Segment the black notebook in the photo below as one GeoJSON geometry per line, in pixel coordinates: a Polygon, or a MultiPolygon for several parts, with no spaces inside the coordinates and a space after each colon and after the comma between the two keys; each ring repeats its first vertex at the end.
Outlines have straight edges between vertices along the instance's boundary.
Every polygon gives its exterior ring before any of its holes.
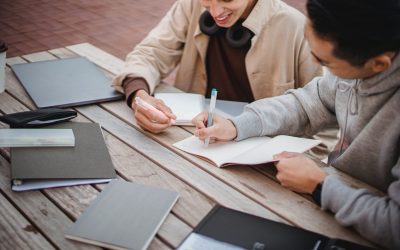
{"type": "Polygon", "coordinates": [[[93,123],[86,123],[68,122],[61,124],[53,125],[45,128],[65,128],[72,129],[75,137],[75,147],[33,147],[11,148],[11,168],[12,190],[17,191],[21,191],[44,188],[107,182],[117,177],[99,124],[93,123]]]}
{"type": "Polygon", "coordinates": [[[31,63],[17,64],[11,66],[12,70],[38,108],[55,107],[68,107],[94,103],[108,101],[123,99],[123,95],[115,91],[111,84],[111,79],[106,76],[97,66],[84,57],[75,57],[65,59],[35,62],[31,63]]]}
{"type": "Polygon", "coordinates": [[[290,249],[303,250],[330,250],[334,249],[339,250],[363,250],[372,249],[348,241],[329,238],[320,234],[273,221],[260,217],[216,205],[187,238],[182,243],[178,248],[179,250],[192,249],[190,250],[203,249],[224,249],[239,250],[244,249],[267,250],[290,249]]]}

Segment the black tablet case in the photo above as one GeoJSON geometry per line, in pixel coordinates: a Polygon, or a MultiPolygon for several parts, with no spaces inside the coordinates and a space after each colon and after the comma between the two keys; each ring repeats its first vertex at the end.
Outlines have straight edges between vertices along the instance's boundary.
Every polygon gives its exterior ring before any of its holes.
{"type": "Polygon", "coordinates": [[[320,250],[326,249],[355,250],[361,250],[372,249],[345,240],[331,239],[325,236],[309,231],[277,222],[217,205],[216,205],[202,221],[198,225],[193,232],[224,242],[247,249],[271,250],[278,249],[284,249],[311,250],[315,247],[317,242],[321,241],[317,249],[320,250]]]}

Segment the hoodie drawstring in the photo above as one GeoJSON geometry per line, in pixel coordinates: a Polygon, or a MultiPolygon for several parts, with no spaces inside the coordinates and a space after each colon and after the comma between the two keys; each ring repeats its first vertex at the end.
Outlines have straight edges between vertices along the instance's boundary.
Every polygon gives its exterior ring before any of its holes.
{"type": "Polygon", "coordinates": [[[338,148],[338,152],[335,152],[334,156],[332,155],[334,159],[329,159],[332,157],[328,157],[329,160],[329,165],[335,162],[343,152],[343,148],[345,137],[347,130],[347,126],[349,117],[349,113],[352,115],[357,115],[358,113],[358,87],[360,83],[360,80],[357,80],[354,84],[350,84],[346,82],[343,81],[339,83],[338,88],[340,92],[344,92],[349,91],[349,93],[346,108],[346,114],[345,118],[343,131],[340,132],[340,138],[338,143],[339,147],[334,148],[338,148]]]}

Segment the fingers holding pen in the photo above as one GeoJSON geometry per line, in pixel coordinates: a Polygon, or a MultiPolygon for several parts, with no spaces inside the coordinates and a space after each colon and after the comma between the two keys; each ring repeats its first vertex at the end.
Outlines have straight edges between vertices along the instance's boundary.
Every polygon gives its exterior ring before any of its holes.
{"type": "Polygon", "coordinates": [[[143,129],[153,133],[160,133],[164,131],[166,129],[171,126],[170,122],[163,123],[159,123],[155,122],[150,118],[150,119],[145,115],[141,112],[137,111],[135,111],[135,116],[137,124],[143,129]]]}
{"type": "Polygon", "coordinates": [[[208,115],[207,112],[202,112],[192,119],[192,124],[195,125],[196,129],[202,129],[206,127],[207,119],[208,115]]]}
{"type": "Polygon", "coordinates": [[[192,124],[195,125],[196,129],[194,133],[195,136],[202,140],[203,140],[206,138],[207,132],[204,132],[208,130],[206,123],[207,125],[208,113],[206,112],[202,112],[194,118],[192,120],[192,124]]]}
{"type": "Polygon", "coordinates": [[[138,105],[135,111],[135,117],[137,118],[142,116],[146,117],[146,119],[154,123],[163,124],[167,124],[171,123],[171,118],[169,117],[159,109],[155,110],[146,107],[140,106],[138,105]]]}
{"type": "Polygon", "coordinates": [[[153,106],[157,109],[164,113],[169,119],[174,121],[178,118],[172,113],[172,110],[167,106],[165,104],[162,100],[154,98],[154,102],[153,106]]]}
{"type": "Polygon", "coordinates": [[[197,137],[202,140],[205,140],[206,138],[210,138],[210,144],[214,141],[223,140],[221,141],[231,140],[236,137],[236,128],[231,121],[225,118],[215,114],[213,118],[213,125],[209,127],[206,127],[208,114],[206,112],[201,113],[192,120],[192,122],[196,127],[194,134],[197,137]]]}
{"type": "Polygon", "coordinates": [[[174,123],[176,118],[172,113],[170,109],[160,100],[155,98],[148,95],[144,95],[143,99],[137,95],[135,98],[134,106],[135,116],[136,120],[139,126],[148,131],[155,133],[159,133],[163,131],[174,123]]]}

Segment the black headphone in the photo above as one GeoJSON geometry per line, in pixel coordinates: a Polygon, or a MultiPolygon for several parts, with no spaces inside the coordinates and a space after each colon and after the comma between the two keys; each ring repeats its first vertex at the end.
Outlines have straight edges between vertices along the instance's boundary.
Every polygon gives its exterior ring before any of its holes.
{"type": "MultiPolygon", "coordinates": [[[[241,22],[237,22],[231,27],[226,30],[226,38],[230,46],[234,48],[239,48],[247,45],[250,41],[254,34],[247,28],[242,26],[241,22]]],[[[205,10],[200,17],[199,22],[200,29],[205,35],[212,36],[218,33],[220,30],[225,29],[218,26],[209,12],[205,10]]]]}

